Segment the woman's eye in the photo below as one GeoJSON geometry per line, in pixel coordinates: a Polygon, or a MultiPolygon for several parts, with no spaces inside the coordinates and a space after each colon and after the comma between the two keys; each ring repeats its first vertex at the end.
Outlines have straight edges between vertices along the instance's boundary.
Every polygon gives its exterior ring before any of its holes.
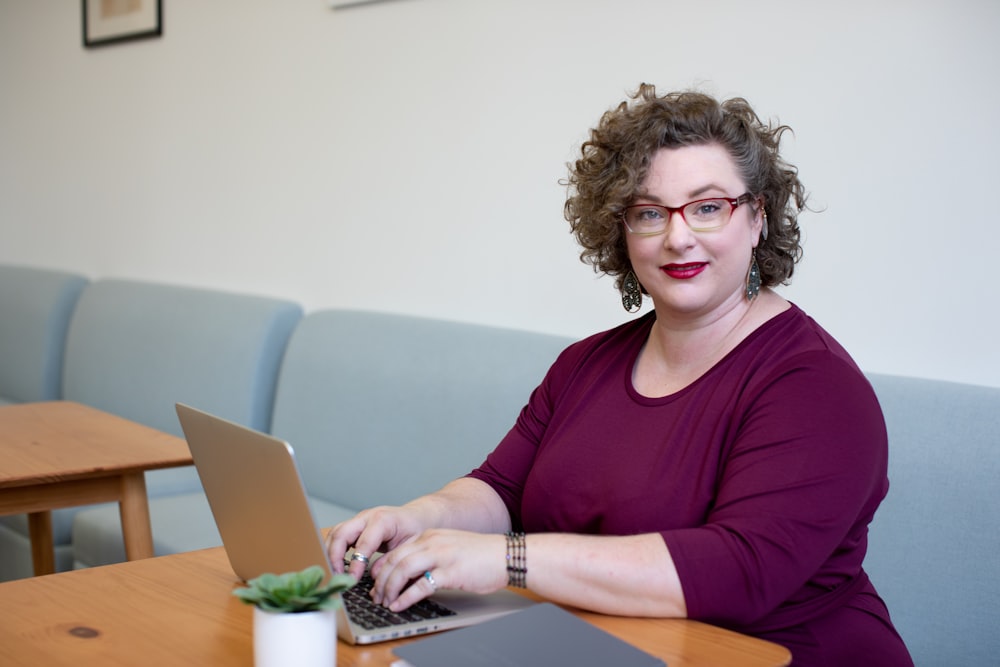
{"type": "Polygon", "coordinates": [[[722,209],[722,203],[715,200],[699,202],[698,204],[694,209],[693,214],[698,217],[712,217],[718,214],[722,209]]]}
{"type": "Polygon", "coordinates": [[[636,219],[642,222],[658,221],[663,218],[663,214],[659,209],[653,208],[645,208],[643,209],[638,209],[636,219]]]}

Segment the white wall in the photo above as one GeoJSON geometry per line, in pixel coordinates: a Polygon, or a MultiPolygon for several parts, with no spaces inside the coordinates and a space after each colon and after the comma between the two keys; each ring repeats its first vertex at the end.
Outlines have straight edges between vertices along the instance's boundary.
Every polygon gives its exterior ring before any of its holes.
{"type": "Polygon", "coordinates": [[[1000,236],[995,194],[1000,180],[1000,89],[998,85],[1000,4],[990,0],[801,2],[797,0],[689,2],[658,0],[404,0],[333,12],[322,0],[164,0],[164,37],[97,49],[81,48],[79,0],[0,0],[0,260],[81,271],[94,278],[124,277],[209,286],[292,298],[311,309],[342,306],[407,312],[581,336],[624,320],[612,282],[582,265],[562,214],[564,168],[599,115],[643,80],[665,89],[696,86],[722,96],[744,95],[763,113],[795,128],[786,148],[821,213],[803,215],[806,255],[786,293],[843,342],[865,369],[1000,386],[997,248],[1000,236]]]}

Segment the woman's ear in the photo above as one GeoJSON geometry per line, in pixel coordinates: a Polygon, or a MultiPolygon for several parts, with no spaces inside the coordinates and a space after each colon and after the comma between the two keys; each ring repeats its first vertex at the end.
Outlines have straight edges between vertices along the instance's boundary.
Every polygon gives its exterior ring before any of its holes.
{"type": "Polygon", "coordinates": [[[761,240],[767,240],[768,236],[768,222],[765,205],[765,201],[762,196],[757,199],[757,209],[755,218],[755,222],[760,225],[759,235],[761,240]]]}

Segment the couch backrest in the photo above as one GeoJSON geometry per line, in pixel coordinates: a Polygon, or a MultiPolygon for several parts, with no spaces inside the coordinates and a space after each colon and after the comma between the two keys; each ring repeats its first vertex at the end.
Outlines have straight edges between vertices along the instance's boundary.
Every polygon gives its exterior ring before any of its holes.
{"type": "Polygon", "coordinates": [[[52,400],[59,397],[63,357],[68,325],[79,295],[88,281],[85,277],[73,273],[18,266],[0,265],[0,403],[52,400]]]}
{"type": "MultiPolygon", "coordinates": [[[[303,313],[300,306],[291,302],[249,295],[169,285],[119,280],[102,280],[91,283],[82,294],[69,328],[63,383],[63,398],[90,405],[176,435],[182,434],[174,409],[175,402],[183,402],[259,430],[269,430],[277,372],[288,338],[303,313]]],[[[191,488],[192,472],[186,469],[147,474],[150,495],[191,488]]]]}
{"type": "Polygon", "coordinates": [[[293,445],[309,494],[349,508],[360,509],[381,504],[398,504],[435,489],[477,466],[512,426],[520,410],[553,361],[570,340],[549,335],[415,317],[354,311],[327,310],[307,314],[293,335],[279,377],[272,432],[293,445]]]}
{"type": "Polygon", "coordinates": [[[889,439],[889,493],[870,528],[869,549],[864,566],[888,606],[894,622],[910,649],[917,667],[994,664],[1000,654],[1000,634],[996,633],[1000,615],[1000,389],[923,379],[870,375],[886,417],[889,439]]]}

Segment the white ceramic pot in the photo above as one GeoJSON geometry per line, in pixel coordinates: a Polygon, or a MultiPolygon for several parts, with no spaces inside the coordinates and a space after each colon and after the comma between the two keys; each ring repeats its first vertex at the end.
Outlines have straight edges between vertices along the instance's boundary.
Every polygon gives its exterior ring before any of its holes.
{"type": "Polygon", "coordinates": [[[334,667],[336,663],[336,610],[296,613],[272,613],[254,607],[253,623],[254,659],[255,667],[334,667]]]}

